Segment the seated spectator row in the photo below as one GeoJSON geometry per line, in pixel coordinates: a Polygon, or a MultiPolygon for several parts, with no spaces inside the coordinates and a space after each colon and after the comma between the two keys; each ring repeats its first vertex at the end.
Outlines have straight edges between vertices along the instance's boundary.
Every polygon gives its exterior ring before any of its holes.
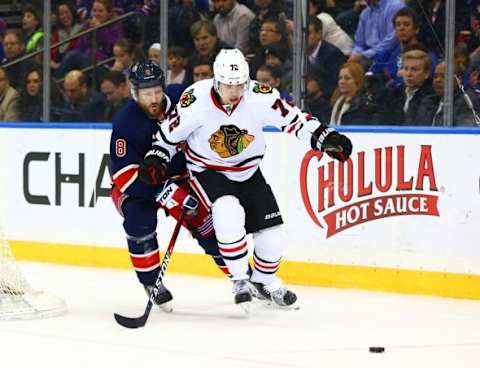
{"type": "MultiPolygon", "coordinates": [[[[419,1],[401,0],[359,0],[352,2],[337,0],[308,0],[308,13],[306,43],[306,108],[323,121],[333,124],[368,124],[443,125],[443,106],[439,75],[445,75],[443,46],[445,11],[444,1],[438,0],[419,1]]],[[[161,63],[161,46],[159,42],[159,0],[124,1],[116,0],[53,1],[52,44],[64,41],[80,33],[98,27],[96,31],[73,39],[51,49],[51,121],[110,121],[114,113],[129,97],[129,89],[125,77],[131,64],[145,58],[161,63]],[[121,14],[128,14],[121,22],[113,21],[121,14]]],[[[290,0],[176,0],[168,0],[169,46],[167,52],[167,91],[174,101],[178,100],[183,90],[194,81],[213,76],[213,61],[220,48],[238,48],[245,54],[250,65],[251,78],[278,88],[284,98],[291,99],[293,75],[293,15],[294,1],[290,0]]],[[[16,64],[10,63],[41,48],[43,40],[41,2],[34,2],[22,8],[22,29],[5,29],[2,36],[3,72],[7,86],[0,93],[16,113],[1,116],[2,120],[21,121],[39,121],[42,115],[42,54],[16,64]]],[[[477,90],[480,60],[480,33],[478,8],[475,0],[457,0],[456,5],[456,69],[455,112],[454,125],[475,125],[475,111],[478,105],[477,90]]]]}

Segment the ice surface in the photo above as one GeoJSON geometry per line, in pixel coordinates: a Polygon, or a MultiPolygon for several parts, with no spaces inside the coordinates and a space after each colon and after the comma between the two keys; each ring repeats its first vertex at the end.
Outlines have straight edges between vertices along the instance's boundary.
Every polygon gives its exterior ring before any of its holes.
{"type": "Polygon", "coordinates": [[[293,286],[299,297],[301,309],[297,311],[270,310],[258,304],[254,305],[248,318],[233,302],[230,282],[225,279],[190,277],[167,274],[165,282],[174,295],[174,313],[166,314],[155,309],[145,327],[137,330],[129,330],[117,325],[113,318],[113,312],[134,316],[142,315],[147,298],[132,272],[22,262],[20,266],[32,285],[64,297],[70,309],[66,316],[51,319],[28,321],[0,321],[0,367],[46,367],[50,368],[93,367],[103,368],[144,367],[174,368],[181,367],[235,368],[312,367],[462,367],[477,367],[480,354],[480,302],[349,290],[325,289],[293,286]],[[385,354],[369,353],[369,346],[385,346],[385,354]]]}

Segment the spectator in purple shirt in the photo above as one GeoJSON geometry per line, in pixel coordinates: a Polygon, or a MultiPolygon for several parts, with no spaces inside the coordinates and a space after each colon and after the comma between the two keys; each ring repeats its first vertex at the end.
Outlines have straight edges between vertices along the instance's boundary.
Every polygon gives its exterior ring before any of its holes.
{"type": "MultiPolygon", "coordinates": [[[[59,71],[60,76],[64,75],[69,71],[75,69],[82,69],[89,65],[94,61],[99,62],[113,56],[113,47],[116,41],[123,36],[123,28],[121,23],[117,22],[96,31],[96,52],[93,56],[93,41],[94,33],[88,34],[80,38],[76,49],[68,53],[62,61],[59,71]]],[[[85,23],[81,30],[83,31],[102,24],[114,18],[115,17],[112,0],[94,0],[91,12],[92,16],[85,23]]]]}
{"type": "MultiPolygon", "coordinates": [[[[95,57],[97,61],[103,60],[113,55],[113,47],[115,43],[123,34],[123,29],[121,23],[117,22],[109,26],[97,30],[96,35],[97,47],[95,57]]],[[[82,28],[82,31],[102,24],[110,20],[115,17],[115,13],[113,11],[113,5],[111,0],[95,0],[92,7],[92,16],[82,28]]],[[[93,46],[93,34],[89,34],[79,39],[78,49],[92,58],[93,46]]]]}

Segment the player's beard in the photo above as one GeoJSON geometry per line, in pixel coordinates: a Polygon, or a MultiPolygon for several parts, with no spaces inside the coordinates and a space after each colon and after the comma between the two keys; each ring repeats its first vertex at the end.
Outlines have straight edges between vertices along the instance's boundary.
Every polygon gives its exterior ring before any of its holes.
{"type": "Polygon", "coordinates": [[[162,109],[162,105],[163,101],[159,103],[152,103],[147,105],[145,104],[141,104],[140,106],[141,108],[149,118],[158,119],[160,116],[162,109]]]}
{"type": "Polygon", "coordinates": [[[155,104],[150,104],[148,107],[148,115],[151,117],[158,117],[160,113],[160,104],[158,103],[153,103],[155,104]]]}

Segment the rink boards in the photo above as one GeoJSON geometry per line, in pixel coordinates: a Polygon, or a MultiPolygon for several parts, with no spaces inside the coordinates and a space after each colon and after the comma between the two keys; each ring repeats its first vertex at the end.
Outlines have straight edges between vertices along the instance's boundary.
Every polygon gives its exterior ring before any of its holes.
{"type": "MultiPolygon", "coordinates": [[[[297,284],[380,290],[480,299],[480,167],[479,163],[480,129],[428,129],[351,127],[342,129],[354,141],[354,151],[350,161],[341,164],[318,152],[312,151],[302,142],[278,132],[267,131],[267,150],[262,169],[277,196],[285,224],[285,255],[280,274],[286,281],[297,284]]],[[[99,124],[15,124],[1,123],[0,128],[0,160],[4,174],[0,186],[0,223],[18,258],[61,263],[106,267],[130,267],[120,217],[116,212],[109,197],[110,180],[108,151],[111,126],[99,124]]],[[[182,231],[171,265],[171,272],[221,276],[189,235],[182,231]]],[[[173,220],[161,218],[158,230],[160,243],[164,249],[173,228],[173,220]]]]}

